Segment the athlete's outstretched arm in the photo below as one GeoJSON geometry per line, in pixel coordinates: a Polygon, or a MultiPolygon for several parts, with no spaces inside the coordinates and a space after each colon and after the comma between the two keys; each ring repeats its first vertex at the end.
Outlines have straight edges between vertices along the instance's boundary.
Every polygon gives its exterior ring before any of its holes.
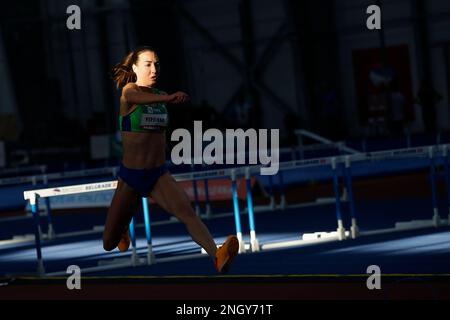
{"type": "Polygon", "coordinates": [[[173,94],[160,94],[162,95],[139,91],[136,84],[130,83],[124,87],[122,92],[122,96],[128,104],[132,105],[139,104],[164,103],[172,103],[176,104],[179,103],[183,103],[189,101],[189,97],[186,93],[182,92],[177,92],[173,94]]]}

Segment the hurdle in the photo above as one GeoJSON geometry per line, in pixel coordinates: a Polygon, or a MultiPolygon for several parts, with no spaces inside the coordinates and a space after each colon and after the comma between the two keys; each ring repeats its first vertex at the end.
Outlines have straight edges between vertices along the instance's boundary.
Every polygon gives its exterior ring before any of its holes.
{"type": "MultiPolygon", "coordinates": [[[[65,272],[45,273],[44,261],[42,253],[42,243],[43,237],[40,224],[39,209],[39,199],[42,198],[46,199],[58,196],[100,191],[113,190],[117,187],[117,181],[107,181],[95,183],[34,190],[24,191],[24,199],[28,201],[31,206],[35,232],[35,244],[37,259],[37,272],[39,276],[57,275],[61,275],[65,272]]],[[[133,219],[130,224],[130,234],[132,245],[132,259],[114,259],[110,261],[100,261],[98,267],[83,268],[85,272],[92,272],[145,264],[150,265],[158,262],[188,259],[189,257],[202,256],[202,254],[177,257],[163,258],[156,260],[152,245],[150,211],[147,198],[142,198],[142,202],[145,224],[145,230],[147,242],[147,254],[146,259],[141,259],[137,256],[135,236],[135,224],[133,219]]],[[[183,174],[175,176],[178,181],[195,180],[217,178],[224,178],[231,177],[233,187],[232,196],[235,207],[234,213],[236,224],[236,233],[240,240],[240,250],[242,254],[246,249],[246,245],[243,240],[240,222],[240,213],[237,192],[236,178],[237,174],[241,175],[244,169],[229,169],[227,170],[206,171],[204,172],[183,174]]],[[[173,223],[173,221],[168,221],[165,223],[173,223]]],[[[102,230],[97,230],[94,232],[99,232],[102,230]]]]}
{"type": "MultiPolygon", "coordinates": [[[[448,165],[448,151],[449,145],[442,145],[440,146],[430,146],[392,150],[374,152],[363,154],[358,154],[327,158],[297,161],[280,165],[280,171],[296,169],[304,169],[314,166],[331,166],[333,170],[333,174],[331,178],[333,182],[336,208],[336,213],[338,228],[337,232],[318,232],[311,234],[304,234],[301,240],[293,240],[262,244],[261,250],[284,248],[305,245],[327,241],[341,241],[350,238],[354,239],[360,236],[365,236],[410,230],[443,226],[445,225],[445,220],[440,219],[437,207],[436,174],[435,166],[438,164],[444,164],[445,172],[445,178],[447,186],[447,196],[450,205],[450,181],[448,165]],[[428,156],[429,160],[431,187],[433,195],[432,204],[433,214],[430,220],[416,220],[404,222],[396,222],[392,228],[364,231],[360,232],[357,220],[356,210],[354,201],[352,181],[353,174],[351,169],[352,163],[365,162],[369,163],[377,161],[406,158],[404,159],[421,158],[426,159],[428,156]],[[339,166],[343,166],[345,184],[349,205],[351,220],[350,232],[346,231],[343,219],[341,213],[341,204],[339,192],[339,166]],[[444,161],[438,161],[437,155],[444,155],[444,161]]],[[[450,225],[450,214],[446,224],[450,225]]]]}
{"type": "MultiPolygon", "coordinates": [[[[233,213],[236,229],[236,233],[240,242],[240,252],[245,254],[247,245],[244,241],[243,232],[240,222],[240,215],[245,212],[239,208],[239,201],[237,193],[237,179],[241,176],[245,177],[245,182],[247,199],[247,211],[250,227],[250,248],[252,252],[260,250],[267,250],[314,243],[320,243],[326,241],[337,241],[355,237],[386,232],[400,231],[428,227],[434,225],[433,221],[438,221],[434,207],[432,219],[424,221],[416,221],[404,223],[396,223],[395,227],[387,230],[380,230],[361,232],[357,232],[358,228],[354,204],[350,205],[352,224],[351,232],[346,231],[344,222],[341,215],[340,201],[341,197],[338,183],[340,171],[344,169],[345,182],[350,203],[354,202],[351,182],[353,174],[351,169],[352,163],[365,162],[369,163],[385,159],[413,158],[419,157],[431,159],[429,163],[434,165],[445,164],[448,159],[448,145],[383,151],[365,154],[360,154],[285,162],[280,164],[280,172],[318,167],[331,168],[330,178],[333,182],[336,207],[337,231],[331,232],[319,232],[312,234],[304,234],[301,240],[273,243],[259,243],[256,232],[256,222],[250,180],[251,176],[259,174],[260,166],[243,167],[186,173],[173,176],[179,181],[187,180],[230,179],[233,205],[233,213]],[[440,159],[437,155],[442,155],[445,159],[440,159]]],[[[39,198],[47,198],[72,194],[116,189],[118,181],[108,181],[89,184],[24,191],[24,198],[29,201],[32,209],[35,233],[35,242],[37,258],[38,274],[45,275],[41,246],[41,233],[39,219],[39,209],[38,202],[39,198]]],[[[138,258],[135,248],[135,242],[132,238],[133,248],[132,259],[120,265],[102,266],[86,269],[93,271],[108,270],[114,268],[136,265],[144,263],[151,264],[163,261],[187,259],[196,255],[156,259],[152,248],[150,228],[150,212],[143,202],[144,215],[146,228],[147,246],[147,256],[144,262],[138,258]]],[[[135,225],[133,220],[129,228],[133,239],[135,225]]],[[[431,179],[432,187],[435,188],[436,179],[431,179]]],[[[446,175],[447,182],[449,178],[447,166],[446,175]]],[[[266,210],[272,210],[270,204],[266,210]]],[[[431,175],[436,170],[430,169],[431,175]]],[[[144,201],[148,205],[148,198],[144,201]]],[[[443,225],[441,219],[439,226],[443,225]]]]}
{"type": "Polygon", "coordinates": [[[30,202],[34,224],[35,232],[35,244],[37,256],[37,273],[42,276],[45,275],[45,269],[43,261],[41,243],[41,235],[42,233],[40,223],[38,199],[41,198],[48,198],[57,196],[81,193],[92,192],[99,189],[106,190],[115,189],[117,186],[117,180],[112,182],[108,182],[88,184],[55,188],[49,188],[37,190],[27,191],[24,192],[24,199],[30,202]]]}
{"type": "MultiPolygon", "coordinates": [[[[54,182],[58,180],[65,179],[88,178],[88,177],[105,175],[104,176],[114,175],[117,170],[117,167],[100,168],[54,173],[46,173],[46,166],[43,167],[42,173],[29,176],[4,178],[0,179],[0,187],[5,187],[19,185],[23,185],[29,183],[34,186],[41,184],[43,187],[47,187],[50,182],[54,182]]],[[[51,214],[50,201],[45,200],[44,205],[39,208],[41,215],[47,217],[49,228],[47,234],[42,234],[42,237],[48,239],[54,239],[58,237],[70,236],[74,233],[61,234],[57,234],[52,220],[51,214]]],[[[30,208],[24,216],[0,218],[0,222],[33,219],[33,214],[30,208]]],[[[24,235],[22,236],[17,236],[17,238],[25,238],[29,235],[24,235]]]]}
{"type": "MultiPolygon", "coordinates": [[[[430,219],[417,220],[396,222],[393,228],[365,231],[360,232],[361,236],[399,232],[410,230],[414,230],[426,228],[436,228],[444,225],[445,221],[440,218],[437,203],[437,182],[436,165],[443,164],[445,169],[445,162],[438,158],[444,155],[449,146],[450,145],[442,145],[440,146],[427,146],[394,150],[386,151],[382,151],[371,153],[371,161],[376,161],[388,159],[421,159],[425,160],[428,159],[430,185],[432,196],[431,205],[432,203],[432,215],[430,219]]],[[[449,179],[448,170],[444,173],[446,181],[449,179]]],[[[447,193],[450,194],[449,184],[447,184],[447,193]]],[[[426,164],[421,167],[426,169],[426,164]]]]}

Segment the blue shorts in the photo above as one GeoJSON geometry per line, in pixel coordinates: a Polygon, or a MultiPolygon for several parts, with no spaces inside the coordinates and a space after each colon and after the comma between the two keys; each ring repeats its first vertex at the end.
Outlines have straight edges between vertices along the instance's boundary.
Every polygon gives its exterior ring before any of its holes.
{"type": "Polygon", "coordinates": [[[119,168],[118,177],[119,177],[132,188],[139,193],[140,196],[144,197],[148,197],[150,192],[152,191],[157,182],[161,176],[165,174],[168,170],[165,164],[161,166],[149,169],[131,169],[126,167],[121,163],[119,168]]]}

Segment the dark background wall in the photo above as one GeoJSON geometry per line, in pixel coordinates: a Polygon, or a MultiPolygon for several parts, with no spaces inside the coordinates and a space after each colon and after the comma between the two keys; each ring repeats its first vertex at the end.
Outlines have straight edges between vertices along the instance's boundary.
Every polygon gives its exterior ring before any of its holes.
{"type": "Polygon", "coordinates": [[[207,125],[222,128],[233,127],[280,128],[283,145],[293,144],[293,129],[304,128],[334,140],[379,136],[388,139],[394,135],[389,125],[386,130],[372,127],[369,120],[370,99],[384,97],[379,88],[373,88],[368,73],[382,73],[390,68],[402,79],[400,87],[407,100],[407,115],[404,122],[404,132],[433,134],[450,130],[450,114],[448,108],[449,76],[450,2],[437,0],[346,1],[240,0],[169,0],[89,0],[81,1],[29,0],[4,4],[0,13],[0,140],[6,141],[8,150],[53,150],[53,156],[66,157],[68,153],[81,158],[89,158],[89,140],[92,135],[117,133],[118,93],[109,77],[109,71],[129,50],[139,45],[152,45],[158,50],[162,64],[161,89],[170,92],[185,90],[192,96],[192,104],[181,107],[170,106],[172,128],[191,127],[193,120],[203,120],[207,125]],[[382,7],[383,28],[380,32],[366,29],[366,8],[375,2],[382,7]],[[82,30],[66,29],[66,8],[73,3],[79,5],[82,13],[82,30]],[[418,99],[423,79],[434,90],[436,100],[428,104],[418,99]],[[249,105],[246,117],[236,118],[237,106],[249,105]],[[403,46],[403,57],[391,51],[403,46]],[[377,68],[377,62],[387,62],[388,68],[377,68]]]}

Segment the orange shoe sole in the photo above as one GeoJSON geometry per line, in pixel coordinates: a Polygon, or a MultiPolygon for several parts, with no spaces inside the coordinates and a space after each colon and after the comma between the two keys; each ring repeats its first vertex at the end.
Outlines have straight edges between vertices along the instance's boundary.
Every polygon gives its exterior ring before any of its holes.
{"type": "Polygon", "coordinates": [[[128,249],[130,245],[131,241],[129,231],[128,231],[123,234],[119,243],[117,247],[118,247],[119,251],[124,252],[126,252],[128,249]]]}
{"type": "Polygon", "coordinates": [[[237,255],[239,250],[239,241],[236,236],[233,235],[228,237],[224,243],[218,250],[216,254],[216,269],[219,273],[224,274],[228,272],[232,263],[234,259],[237,255]]]}

